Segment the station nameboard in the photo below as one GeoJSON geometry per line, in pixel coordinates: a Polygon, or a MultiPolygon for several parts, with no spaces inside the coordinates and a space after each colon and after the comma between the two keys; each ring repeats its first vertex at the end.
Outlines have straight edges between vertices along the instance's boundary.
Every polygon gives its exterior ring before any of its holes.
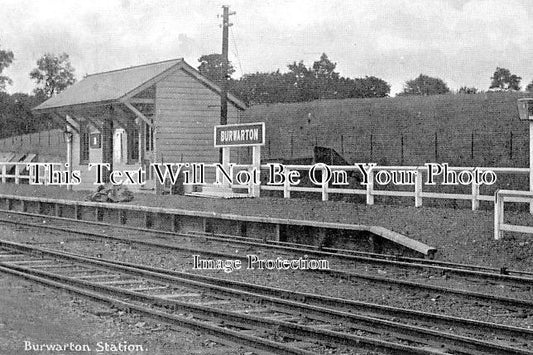
{"type": "Polygon", "coordinates": [[[265,126],[264,122],[259,122],[255,123],[220,125],[214,127],[214,147],[226,147],[249,146],[265,145],[265,126]]]}

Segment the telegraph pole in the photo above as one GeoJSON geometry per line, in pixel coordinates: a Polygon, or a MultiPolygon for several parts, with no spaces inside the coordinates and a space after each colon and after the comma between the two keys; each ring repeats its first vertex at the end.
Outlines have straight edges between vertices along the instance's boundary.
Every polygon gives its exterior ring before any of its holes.
{"type": "MultiPolygon", "coordinates": [[[[227,5],[222,6],[223,10],[223,14],[222,16],[223,20],[222,27],[222,49],[223,71],[223,75],[221,83],[221,104],[220,125],[227,125],[227,103],[228,81],[228,68],[229,64],[228,51],[228,37],[229,27],[233,25],[229,21],[229,16],[235,14],[235,12],[229,12],[229,6],[227,5]]],[[[220,151],[220,162],[223,163],[223,153],[221,148],[220,151]]]]}
{"type": "Polygon", "coordinates": [[[229,12],[229,6],[227,5],[222,6],[223,10],[223,14],[222,16],[223,20],[222,27],[222,49],[223,71],[223,75],[221,85],[222,92],[221,97],[221,119],[220,121],[221,125],[227,124],[227,103],[228,79],[228,68],[229,64],[228,51],[228,37],[229,27],[233,25],[229,21],[229,16],[235,14],[235,12],[229,12]]]}

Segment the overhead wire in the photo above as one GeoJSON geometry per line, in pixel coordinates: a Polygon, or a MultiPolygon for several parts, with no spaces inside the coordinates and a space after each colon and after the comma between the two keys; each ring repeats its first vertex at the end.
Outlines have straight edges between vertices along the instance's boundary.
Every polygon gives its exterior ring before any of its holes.
{"type": "Polygon", "coordinates": [[[232,39],[232,40],[234,47],[234,55],[236,56],[241,74],[242,75],[244,75],[244,73],[237,46],[237,44],[234,33],[234,32],[231,26],[230,28],[230,32],[232,39]]]}

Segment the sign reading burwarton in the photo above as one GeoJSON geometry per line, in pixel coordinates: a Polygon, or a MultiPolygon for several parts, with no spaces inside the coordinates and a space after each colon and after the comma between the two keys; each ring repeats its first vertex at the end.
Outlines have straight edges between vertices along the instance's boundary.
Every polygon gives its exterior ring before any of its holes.
{"type": "Polygon", "coordinates": [[[264,122],[259,122],[257,123],[223,125],[214,126],[214,146],[217,147],[246,146],[250,146],[265,145],[265,126],[264,122]]]}

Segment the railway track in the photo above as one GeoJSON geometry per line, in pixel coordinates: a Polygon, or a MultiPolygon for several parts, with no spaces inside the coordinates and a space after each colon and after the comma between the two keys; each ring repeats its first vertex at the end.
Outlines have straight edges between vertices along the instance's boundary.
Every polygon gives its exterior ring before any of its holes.
{"type": "Polygon", "coordinates": [[[498,271],[480,266],[455,264],[420,259],[406,258],[395,260],[402,257],[384,256],[379,254],[353,255],[344,250],[319,250],[306,245],[298,245],[286,243],[280,244],[266,243],[256,239],[231,236],[218,236],[199,233],[187,234],[124,226],[99,222],[83,221],[61,217],[42,216],[25,212],[0,211],[12,217],[0,219],[0,223],[11,224],[74,234],[97,239],[103,238],[123,242],[161,248],[226,259],[239,259],[246,261],[245,257],[228,251],[232,247],[221,247],[216,250],[206,250],[205,246],[193,242],[209,240],[217,242],[232,243],[263,249],[270,248],[287,253],[306,254],[316,256],[333,258],[347,264],[341,266],[344,268],[319,271],[333,276],[385,285],[394,285],[400,288],[431,292],[493,304],[495,303],[518,308],[533,308],[533,300],[531,300],[531,291],[533,287],[533,279],[528,273],[515,270],[498,271]],[[466,278],[466,285],[473,284],[477,287],[486,282],[490,291],[493,283],[507,285],[509,289],[517,289],[522,292],[516,297],[504,296],[487,292],[428,284],[427,282],[411,281],[400,272],[398,278],[393,275],[387,277],[381,276],[376,266],[415,270],[423,269],[438,275],[455,275],[466,278]],[[186,238],[191,242],[189,246],[176,243],[162,243],[161,238],[166,236],[173,239],[177,237],[186,238]],[[135,230],[138,235],[131,234],[127,237],[118,237],[115,232],[117,230],[135,230]],[[102,227],[103,231],[96,232],[87,230],[86,225],[102,227]],[[362,268],[354,269],[353,263],[371,265],[361,272],[362,268]],[[43,224],[43,219],[56,222],[43,224]],[[35,221],[29,221],[22,219],[31,217],[35,221]]]}
{"type": "MultiPolygon", "coordinates": [[[[261,247],[290,252],[305,252],[313,255],[334,257],[351,261],[380,265],[389,265],[417,269],[427,269],[454,274],[459,274],[501,281],[533,281],[533,272],[522,270],[515,270],[505,267],[497,268],[479,265],[464,264],[395,255],[365,252],[344,249],[321,247],[317,246],[267,240],[224,234],[217,234],[196,232],[182,233],[101,222],[91,221],[33,213],[8,210],[0,210],[0,214],[11,216],[19,216],[53,220],[113,228],[149,233],[157,233],[161,235],[186,238],[197,237],[218,242],[230,242],[240,245],[247,245],[261,247]]],[[[36,225],[20,219],[14,220],[0,218],[0,223],[15,223],[30,225],[36,225]]]]}
{"type": "MultiPolygon", "coordinates": [[[[348,353],[355,349],[365,349],[382,353],[423,354],[531,354],[531,348],[512,346],[519,343],[530,344],[533,339],[533,331],[525,329],[414,312],[409,315],[432,321],[438,321],[446,326],[469,327],[497,332],[500,341],[494,342],[406,324],[353,312],[364,307],[361,303],[293,292],[248,284],[231,282],[137,265],[103,260],[50,250],[7,241],[0,241],[0,270],[51,286],[57,287],[168,322],[201,330],[225,339],[269,352],[295,354],[327,352],[333,349],[340,353],[348,353]]],[[[389,316],[394,313],[392,309],[388,309],[389,316]]]]}

